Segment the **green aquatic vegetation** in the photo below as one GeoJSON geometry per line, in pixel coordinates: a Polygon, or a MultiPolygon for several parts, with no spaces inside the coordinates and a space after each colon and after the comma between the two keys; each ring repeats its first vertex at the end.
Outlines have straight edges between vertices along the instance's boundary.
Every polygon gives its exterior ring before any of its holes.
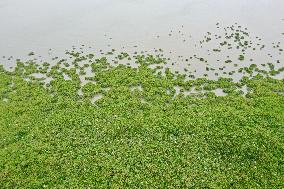
{"type": "MultiPolygon", "coordinates": [[[[47,63],[25,62],[18,61],[14,70],[8,71],[0,65],[0,164],[0,188],[175,188],[284,188],[283,172],[284,142],[283,136],[284,114],[284,95],[280,92],[284,91],[284,81],[272,78],[269,71],[264,76],[254,63],[241,71],[248,70],[251,76],[242,78],[239,82],[234,82],[232,78],[219,77],[217,81],[205,78],[195,78],[192,74],[190,79],[184,74],[176,74],[167,67],[164,72],[160,71],[166,62],[161,56],[147,55],[138,55],[132,59],[137,62],[138,67],[131,67],[121,64],[112,66],[106,57],[100,58],[93,56],[90,65],[93,76],[85,77],[89,82],[82,84],[79,71],[88,66],[81,66],[87,56],[76,52],[71,52],[73,67],[66,67],[63,62],[51,66],[47,63]],[[45,75],[53,80],[43,85],[41,79],[34,78],[33,74],[40,72],[43,68],[47,71],[45,75]],[[215,89],[220,89],[227,94],[221,97],[214,93],[215,89]],[[243,94],[239,89],[245,85],[248,89],[247,94],[243,94]],[[175,87],[179,88],[181,93],[176,95],[175,87]],[[185,94],[194,89],[199,92],[185,94]]],[[[269,70],[281,73],[284,69],[268,64],[269,70]]]]}
{"type": "Polygon", "coordinates": [[[202,86],[195,86],[195,90],[198,91],[202,91],[203,87],[202,89],[202,86]]]}
{"type": "Polygon", "coordinates": [[[30,52],[28,55],[28,56],[32,56],[36,54],[34,52],[30,52]]]}
{"type": "Polygon", "coordinates": [[[245,59],[244,55],[239,55],[239,58],[237,58],[241,61],[243,61],[245,59]]]}
{"type": "Polygon", "coordinates": [[[45,68],[48,69],[50,65],[50,63],[46,62],[45,62],[41,65],[45,68]]]}
{"type": "Polygon", "coordinates": [[[66,67],[69,67],[71,65],[69,63],[65,62],[62,64],[66,67]]]}
{"type": "Polygon", "coordinates": [[[232,60],[226,60],[225,63],[232,63],[232,60]]]}
{"type": "Polygon", "coordinates": [[[120,60],[122,60],[128,57],[128,54],[124,55],[125,54],[120,54],[116,57],[120,60]]]}
{"type": "Polygon", "coordinates": [[[214,52],[221,52],[221,50],[219,49],[213,49],[214,52]]]}
{"type": "Polygon", "coordinates": [[[274,64],[272,63],[267,63],[268,66],[270,70],[274,70],[275,68],[274,64]]]}
{"type": "Polygon", "coordinates": [[[214,83],[206,83],[203,88],[205,91],[210,91],[214,90],[218,88],[218,85],[214,83]]]}
{"type": "Polygon", "coordinates": [[[113,55],[115,53],[112,51],[108,52],[107,51],[106,55],[113,55]]]}
{"type": "Polygon", "coordinates": [[[79,74],[80,75],[86,75],[86,71],[84,69],[80,69],[79,74]]]}
{"type": "Polygon", "coordinates": [[[210,37],[206,37],[206,42],[208,42],[212,40],[210,37]]]}
{"type": "Polygon", "coordinates": [[[97,94],[101,92],[102,92],[102,90],[100,86],[90,82],[86,84],[82,87],[82,89],[83,95],[87,98],[91,98],[95,96],[97,94]]]}

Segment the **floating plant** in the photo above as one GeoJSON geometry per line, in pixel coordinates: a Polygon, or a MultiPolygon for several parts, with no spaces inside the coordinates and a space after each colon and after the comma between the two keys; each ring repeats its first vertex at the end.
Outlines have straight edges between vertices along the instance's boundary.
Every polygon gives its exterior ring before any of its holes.
{"type": "MultiPolygon", "coordinates": [[[[283,172],[284,142],[283,136],[284,114],[284,84],[283,77],[284,67],[280,65],[282,59],[270,61],[278,64],[261,62],[257,65],[250,62],[245,66],[234,64],[219,65],[215,67],[209,63],[202,65],[206,72],[199,75],[196,67],[183,67],[184,72],[170,69],[168,59],[163,56],[163,49],[156,49],[157,56],[138,51],[133,54],[112,50],[108,52],[99,51],[106,56],[79,52],[75,50],[65,52],[70,59],[54,57],[54,63],[17,60],[14,69],[8,70],[0,65],[0,155],[0,188],[183,188],[284,188],[283,172]],[[237,80],[232,76],[236,74],[242,75],[237,80]],[[215,75],[217,79],[210,79],[209,75],[215,75]],[[90,70],[91,74],[87,75],[86,70],[90,70]]],[[[236,24],[225,28],[226,32],[225,39],[208,32],[201,43],[219,40],[215,52],[222,52],[221,47],[239,47],[240,61],[245,60],[244,51],[252,47],[247,30],[236,24]]],[[[208,61],[195,55],[186,60],[185,66],[194,58],[203,62],[208,61]]],[[[223,56],[227,59],[218,62],[232,63],[228,56],[223,56]]],[[[218,22],[216,27],[221,28],[218,22]]],[[[246,59],[252,59],[246,55],[246,59]]]]}

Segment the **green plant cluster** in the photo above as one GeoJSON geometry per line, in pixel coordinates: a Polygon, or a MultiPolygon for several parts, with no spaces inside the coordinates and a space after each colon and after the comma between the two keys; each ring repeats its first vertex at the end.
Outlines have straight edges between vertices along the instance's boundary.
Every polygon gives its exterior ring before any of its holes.
{"type": "MultiPolygon", "coordinates": [[[[40,64],[32,61],[24,62],[18,61],[14,71],[8,71],[0,66],[0,188],[284,188],[284,80],[273,79],[271,72],[262,72],[254,65],[242,69],[252,74],[236,82],[229,78],[222,78],[211,80],[203,78],[189,79],[184,75],[172,73],[170,69],[162,69],[166,59],[151,55],[146,56],[138,55],[134,57],[137,67],[120,64],[113,66],[106,57],[98,58],[93,54],[85,55],[75,52],[67,53],[73,58],[71,63],[64,59],[53,65],[46,63],[40,64]],[[226,96],[218,96],[213,90],[222,89],[226,96]],[[90,67],[92,71],[92,76],[85,74],[85,70],[90,67]],[[102,98],[93,100],[99,94],[102,98]],[[185,94],[195,89],[194,93],[185,94]],[[87,83],[81,81],[83,76],[87,83]],[[241,89],[247,87],[246,93],[241,89]],[[181,88],[178,94],[176,87],[181,88]]],[[[126,54],[121,54],[119,60],[130,57],[126,54]]],[[[274,74],[281,74],[284,69],[280,69],[274,74]]]]}

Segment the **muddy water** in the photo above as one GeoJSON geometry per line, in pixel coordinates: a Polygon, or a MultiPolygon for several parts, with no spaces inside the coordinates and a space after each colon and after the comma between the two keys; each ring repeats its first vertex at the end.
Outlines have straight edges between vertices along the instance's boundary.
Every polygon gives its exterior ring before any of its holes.
{"type": "MultiPolygon", "coordinates": [[[[245,51],[246,61],[241,64],[255,63],[259,64],[280,62],[275,66],[284,66],[284,55],[278,50],[284,47],[284,0],[181,0],[177,1],[171,0],[55,0],[0,0],[0,62],[8,67],[14,64],[16,58],[25,58],[28,53],[32,51],[46,58],[62,54],[73,46],[78,47],[83,44],[83,50],[95,51],[113,49],[135,53],[142,51],[153,52],[157,49],[162,48],[165,56],[170,58],[169,64],[173,69],[181,71],[190,64],[190,70],[198,75],[204,74],[203,70],[209,65],[218,69],[228,58],[235,63],[242,52],[236,48],[228,49],[219,46],[232,25],[236,31],[240,25],[242,30],[247,31],[250,35],[247,40],[251,42],[252,48],[245,51]],[[211,42],[200,43],[208,33],[211,32],[211,42]],[[195,56],[205,58],[206,63],[190,58],[195,56]],[[211,52],[216,48],[222,48],[221,53],[211,52]],[[264,43],[266,48],[259,50],[264,43]],[[258,50],[251,50],[254,46],[258,50]]],[[[225,69],[233,69],[231,64],[225,69]]]]}

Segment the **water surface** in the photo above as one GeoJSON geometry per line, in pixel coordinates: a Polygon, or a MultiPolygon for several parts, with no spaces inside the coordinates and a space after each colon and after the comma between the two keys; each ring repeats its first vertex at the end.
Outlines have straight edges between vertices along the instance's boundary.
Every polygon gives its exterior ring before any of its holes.
{"type": "MultiPolygon", "coordinates": [[[[247,52],[249,59],[253,59],[256,64],[279,61],[282,66],[284,61],[283,54],[272,48],[273,43],[280,44],[284,43],[284,0],[181,0],[177,1],[171,0],[82,0],[24,0],[0,0],[0,21],[1,25],[0,36],[0,60],[7,66],[11,66],[16,58],[22,58],[32,51],[41,56],[53,56],[62,54],[73,46],[77,47],[83,44],[85,48],[93,51],[106,50],[114,48],[120,51],[134,52],[147,51],[152,52],[156,49],[162,48],[166,57],[170,57],[175,69],[184,70],[185,60],[194,55],[205,58],[211,66],[216,63],[219,58],[221,62],[229,58],[236,62],[240,52],[233,49],[217,54],[209,52],[220,42],[216,40],[201,46],[199,42],[208,32],[219,35],[225,35],[223,28],[233,25],[248,29],[251,41],[256,45],[258,41],[257,37],[261,38],[261,43],[266,44],[266,48],[262,51],[247,52]],[[219,28],[216,27],[216,23],[220,23],[219,28]]],[[[192,66],[197,69],[205,67],[192,61],[192,66]]]]}

